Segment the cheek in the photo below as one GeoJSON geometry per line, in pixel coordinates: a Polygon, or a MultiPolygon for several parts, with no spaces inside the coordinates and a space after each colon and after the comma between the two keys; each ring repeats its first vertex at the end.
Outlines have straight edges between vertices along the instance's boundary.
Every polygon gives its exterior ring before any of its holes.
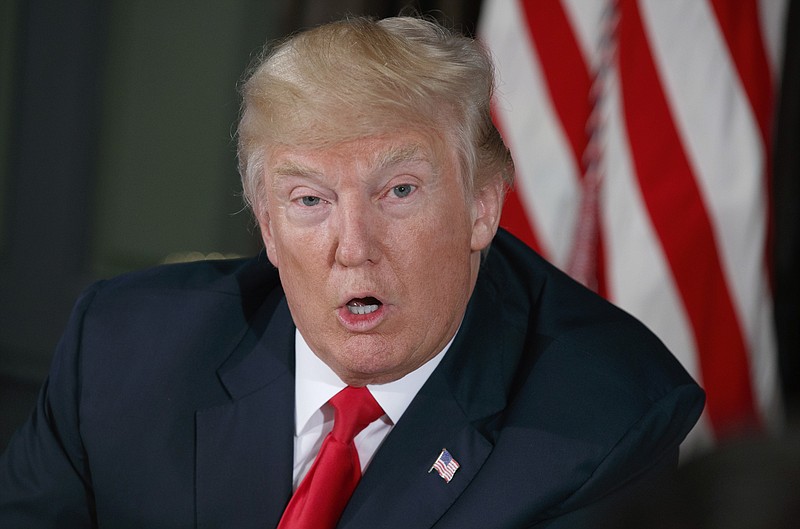
{"type": "Polygon", "coordinates": [[[414,281],[426,295],[424,299],[432,299],[433,303],[452,302],[452,297],[459,297],[468,287],[470,272],[470,235],[459,221],[453,219],[453,223],[440,226],[436,232],[430,234],[426,241],[419,241],[405,245],[405,256],[409,257],[413,254],[413,263],[408,263],[407,269],[410,274],[409,281],[414,281]]]}
{"type": "Polygon", "coordinates": [[[282,287],[292,315],[297,325],[305,329],[320,328],[321,311],[325,305],[326,295],[325,285],[320,280],[320,275],[311,267],[306,266],[300,267],[295,259],[287,259],[284,254],[283,267],[279,268],[279,273],[282,287]]]}
{"type": "Polygon", "coordinates": [[[304,240],[308,238],[302,231],[290,224],[287,220],[283,209],[279,208],[269,212],[265,220],[259,220],[262,238],[268,257],[271,263],[278,268],[290,266],[292,260],[298,258],[292,254],[301,253],[303,248],[314,245],[304,240]]]}
{"type": "Polygon", "coordinates": [[[282,283],[293,282],[296,291],[301,292],[305,290],[319,290],[329,274],[331,255],[330,242],[326,236],[326,232],[321,226],[314,229],[304,229],[273,222],[272,229],[272,235],[268,243],[267,250],[270,261],[281,271],[282,283]]]}

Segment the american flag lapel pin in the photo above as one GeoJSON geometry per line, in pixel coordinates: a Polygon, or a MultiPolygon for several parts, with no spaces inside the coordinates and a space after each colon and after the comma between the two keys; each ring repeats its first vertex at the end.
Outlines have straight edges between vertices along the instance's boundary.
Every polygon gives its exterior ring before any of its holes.
{"type": "Polygon", "coordinates": [[[428,472],[429,473],[434,470],[436,470],[440,477],[449,483],[460,466],[456,460],[452,456],[447,449],[442,449],[439,455],[428,472]]]}

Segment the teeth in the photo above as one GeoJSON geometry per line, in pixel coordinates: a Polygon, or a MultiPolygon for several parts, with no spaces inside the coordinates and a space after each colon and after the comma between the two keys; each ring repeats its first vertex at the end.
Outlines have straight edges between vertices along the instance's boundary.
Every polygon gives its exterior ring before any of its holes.
{"type": "Polygon", "coordinates": [[[364,305],[358,305],[348,304],[347,307],[348,311],[352,314],[361,315],[365,315],[377,311],[380,306],[376,304],[364,305]]]}

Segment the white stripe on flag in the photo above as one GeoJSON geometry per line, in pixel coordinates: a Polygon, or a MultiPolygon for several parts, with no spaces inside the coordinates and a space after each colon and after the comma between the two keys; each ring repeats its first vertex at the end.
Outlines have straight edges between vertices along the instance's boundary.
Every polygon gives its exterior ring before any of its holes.
{"type": "Polygon", "coordinates": [[[773,325],[763,323],[772,319],[768,280],[764,269],[767,225],[767,199],[764,179],[765,157],[757,123],[711,6],[694,0],[675,2],[648,0],[640,4],[677,127],[684,139],[684,148],[693,164],[716,234],[728,287],[735,301],[735,306],[749,349],[754,382],[759,386],[756,397],[762,410],[773,409],[777,396],[777,372],[774,360],[775,342],[773,325]]]}
{"type": "Polygon", "coordinates": [[[516,187],[522,202],[531,219],[534,230],[547,255],[558,265],[566,263],[571,246],[579,202],[579,179],[576,161],[572,156],[559,121],[549,101],[537,58],[530,41],[524,15],[516,2],[502,1],[485,4],[480,31],[483,40],[494,53],[498,74],[498,87],[495,111],[507,142],[513,153],[515,165],[519,174],[525,175],[516,187]]]}

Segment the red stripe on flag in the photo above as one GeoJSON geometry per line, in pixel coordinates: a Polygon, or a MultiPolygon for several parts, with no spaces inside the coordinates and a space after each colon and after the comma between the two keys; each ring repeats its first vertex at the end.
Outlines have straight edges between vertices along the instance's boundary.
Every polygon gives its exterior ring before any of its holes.
{"type": "Polygon", "coordinates": [[[745,341],[723,274],[711,223],[704,206],[703,199],[681,143],[655,66],[636,1],[620,0],[619,61],[624,112],[633,161],[642,195],[666,256],[689,320],[698,350],[700,367],[707,392],[707,411],[714,430],[719,434],[759,423],[754,406],[745,341]]]}
{"type": "Polygon", "coordinates": [[[529,33],[535,47],[546,81],[550,97],[572,149],[573,155],[580,168],[580,177],[583,178],[587,168],[582,158],[588,142],[586,127],[592,110],[590,96],[592,79],[566,14],[559,0],[527,0],[522,3],[529,33]]]}
{"type": "Polygon", "coordinates": [[[512,188],[507,194],[503,209],[501,215],[500,225],[512,233],[532,248],[542,255],[546,256],[546,253],[540,244],[536,236],[523,206],[516,191],[512,188]]]}

